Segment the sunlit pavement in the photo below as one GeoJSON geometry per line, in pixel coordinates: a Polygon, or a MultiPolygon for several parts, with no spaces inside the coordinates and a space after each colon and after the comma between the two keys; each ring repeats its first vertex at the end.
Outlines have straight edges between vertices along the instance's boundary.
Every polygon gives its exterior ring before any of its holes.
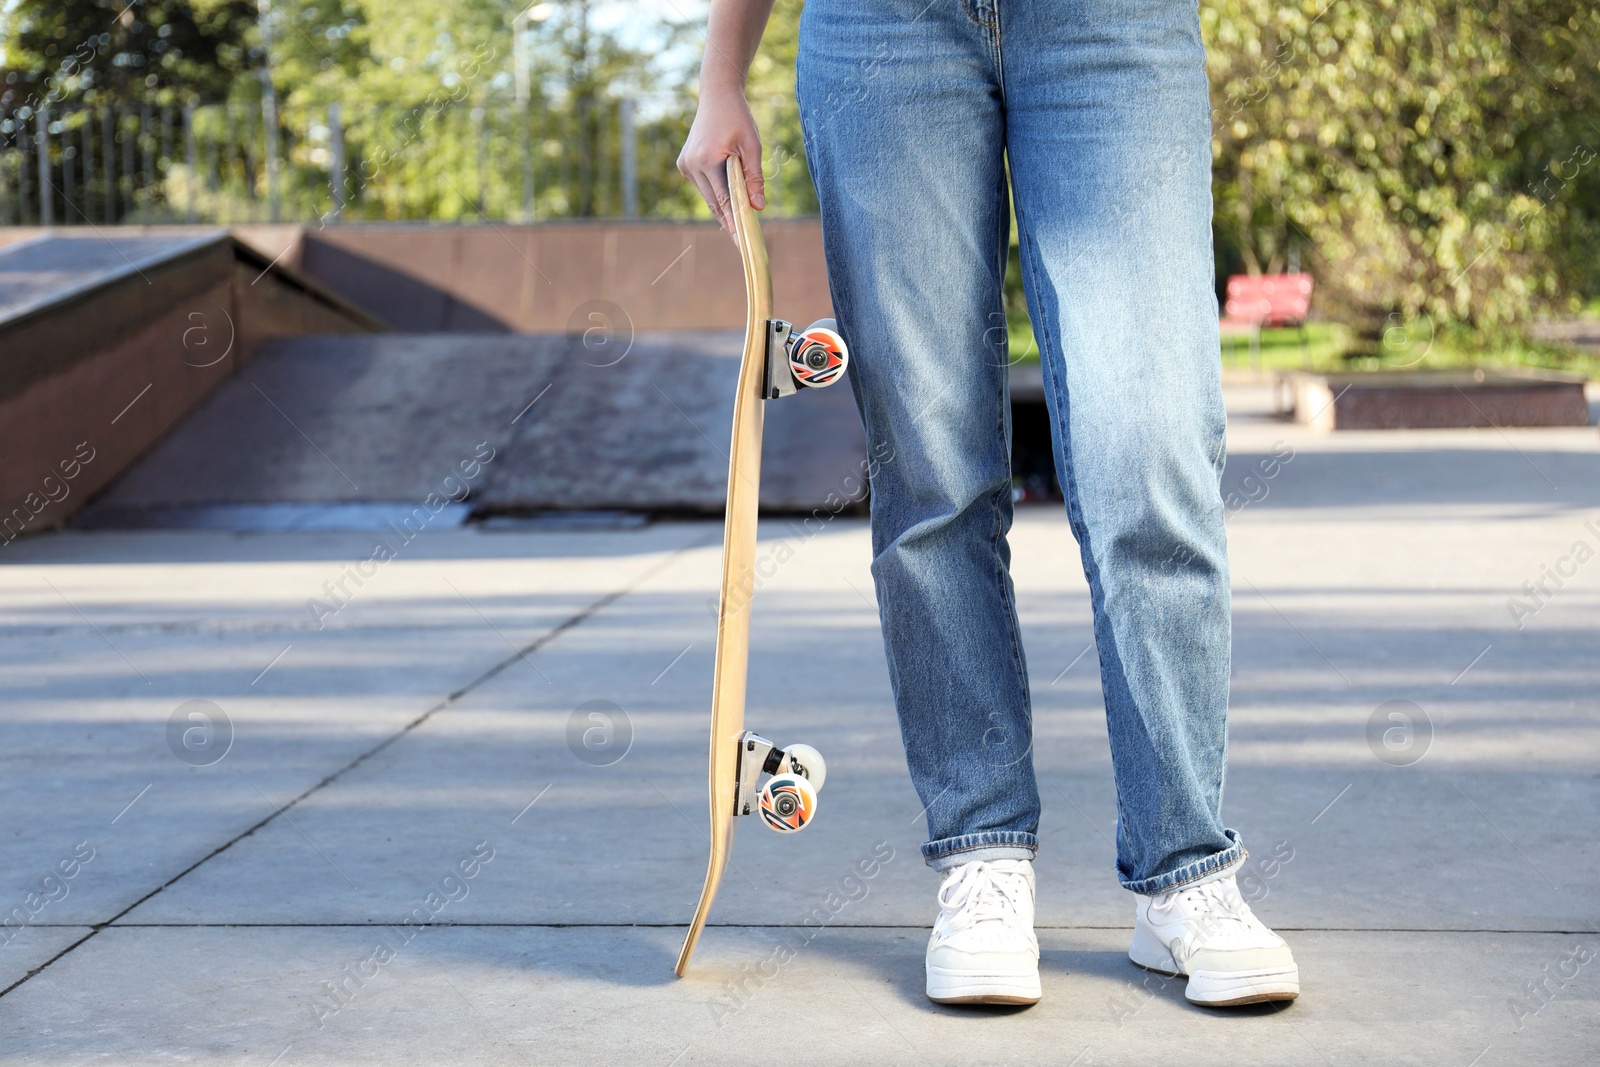
{"type": "Polygon", "coordinates": [[[828,756],[829,776],[814,827],[786,838],[747,825],[689,978],[671,969],[706,864],[704,754],[720,523],[667,521],[632,530],[431,530],[379,564],[365,533],[72,532],[25,538],[0,549],[0,652],[4,665],[0,939],[0,1055],[8,1062],[742,1064],[797,1056],[809,1063],[1562,1064],[1591,1061],[1600,1047],[1600,857],[1594,840],[1600,790],[1600,441],[1594,429],[1316,435],[1268,417],[1265,390],[1235,390],[1227,479],[1235,606],[1234,714],[1225,814],[1253,852],[1240,884],[1297,951],[1304,993],[1291,1007],[1215,1012],[1187,1005],[1179,982],[1141,972],[1125,959],[1133,909],[1112,873],[1115,809],[1084,581],[1064,515],[1053,504],[1022,507],[1011,539],[1035,700],[1035,756],[1043,798],[1039,917],[1045,1000],[1024,1012],[939,1008],[922,998],[921,957],[937,879],[919,863],[920,807],[905,774],[878,634],[863,520],[765,522],[748,722],[775,740],[812,742],[828,756]]]}

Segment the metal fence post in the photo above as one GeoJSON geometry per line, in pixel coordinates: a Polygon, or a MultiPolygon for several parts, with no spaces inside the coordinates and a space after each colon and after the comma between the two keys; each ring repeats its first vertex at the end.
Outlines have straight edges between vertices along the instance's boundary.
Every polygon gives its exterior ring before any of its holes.
{"type": "Polygon", "coordinates": [[[331,206],[330,217],[336,220],[341,217],[345,202],[345,152],[340,105],[336,102],[329,106],[327,120],[330,132],[330,178],[331,206]]]}
{"type": "Polygon", "coordinates": [[[134,152],[136,137],[130,137],[125,121],[131,113],[127,108],[121,106],[118,110],[118,132],[122,139],[122,172],[119,178],[119,184],[125,180],[126,192],[122,199],[123,212],[127,212],[134,208],[136,200],[136,185],[137,177],[135,169],[134,152]]]}
{"type": "Polygon", "coordinates": [[[522,162],[522,220],[529,223],[534,220],[536,211],[535,200],[536,189],[535,181],[532,132],[531,127],[532,115],[525,105],[520,105],[516,113],[516,119],[520,133],[522,162]]]}
{"type": "Polygon", "coordinates": [[[75,175],[74,166],[76,151],[71,143],[70,128],[67,124],[67,117],[63,115],[60,141],[62,161],[61,177],[62,211],[62,225],[70,225],[73,221],[73,215],[75,208],[75,175]]]}
{"type": "Polygon", "coordinates": [[[263,113],[265,163],[269,221],[275,223],[280,221],[280,211],[278,182],[279,176],[279,148],[277,114],[275,95],[270,88],[264,94],[262,103],[263,113]]]}
{"type": "Polygon", "coordinates": [[[36,112],[36,141],[38,165],[38,176],[40,192],[40,225],[45,226],[53,226],[53,188],[50,171],[48,131],[48,106],[41,106],[36,112]]]}
{"type": "Polygon", "coordinates": [[[272,70],[272,26],[273,14],[270,0],[258,0],[258,13],[263,49],[263,64],[260,74],[263,88],[262,115],[265,128],[265,143],[269,221],[276,223],[280,217],[278,192],[279,158],[277,109],[272,70]]]}
{"type": "Polygon", "coordinates": [[[194,129],[194,106],[192,102],[185,102],[182,114],[186,175],[186,221],[192,225],[196,220],[196,207],[197,187],[199,179],[194,129]]]}
{"type": "Polygon", "coordinates": [[[114,119],[112,109],[108,106],[101,110],[101,146],[104,213],[102,221],[109,224],[115,222],[116,216],[115,160],[114,155],[114,119]]]}
{"type": "Polygon", "coordinates": [[[476,165],[475,191],[476,199],[476,210],[479,216],[487,218],[485,211],[486,155],[485,108],[481,106],[471,109],[470,116],[475,139],[476,165]]]}
{"type": "Polygon", "coordinates": [[[149,104],[142,104],[139,114],[138,141],[142,159],[142,184],[147,196],[153,198],[155,194],[156,178],[154,159],[154,148],[152,129],[152,112],[149,104]]]}
{"type": "MultiPolygon", "coordinates": [[[[10,217],[9,177],[4,166],[0,164],[0,226],[9,221],[10,217]]],[[[0,128],[0,161],[3,161],[6,155],[6,131],[0,128]]]]}
{"type": "Polygon", "coordinates": [[[25,225],[28,218],[26,211],[31,199],[29,170],[30,166],[29,152],[34,139],[26,130],[26,120],[18,117],[15,121],[14,138],[17,150],[16,162],[17,172],[18,225],[25,225]]]}
{"type": "Polygon", "coordinates": [[[80,127],[80,156],[82,193],[80,210],[85,223],[91,223],[93,202],[92,190],[93,174],[93,160],[92,131],[94,116],[93,110],[85,109],[80,127]]]}
{"type": "Polygon", "coordinates": [[[638,215],[638,190],[637,141],[635,125],[634,99],[625,97],[620,104],[619,114],[620,122],[623,217],[635,219],[638,215]]]}

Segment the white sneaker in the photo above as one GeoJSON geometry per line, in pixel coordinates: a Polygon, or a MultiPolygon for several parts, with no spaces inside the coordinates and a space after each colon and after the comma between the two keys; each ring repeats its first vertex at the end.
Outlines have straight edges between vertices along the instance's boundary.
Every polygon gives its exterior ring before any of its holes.
{"type": "Polygon", "coordinates": [[[931,1001],[950,1004],[1034,1004],[1042,997],[1038,969],[1039,948],[1033,930],[1034,906],[1034,874],[1031,860],[999,860],[991,862],[973,861],[947,870],[938,894],[940,909],[926,953],[926,992],[931,1001]]]}
{"type": "Polygon", "coordinates": [[[1135,964],[1160,973],[1188,976],[1186,996],[1191,1003],[1212,1006],[1230,1006],[1295,999],[1299,993],[1299,971],[1287,943],[1257,919],[1239,893],[1233,871],[1225,875],[1153,896],[1137,896],[1135,928],[1129,957],[1135,964]]]}

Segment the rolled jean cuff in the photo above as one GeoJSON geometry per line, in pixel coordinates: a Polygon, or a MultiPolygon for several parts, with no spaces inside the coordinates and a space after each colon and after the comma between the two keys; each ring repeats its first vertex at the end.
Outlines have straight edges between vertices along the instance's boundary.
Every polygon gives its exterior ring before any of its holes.
{"type": "Polygon", "coordinates": [[[976,861],[986,862],[1003,859],[1033,859],[1037,849],[1037,837],[1032,833],[1016,831],[983,831],[924,843],[920,849],[927,865],[940,872],[961,864],[976,861]]]}
{"type": "Polygon", "coordinates": [[[1227,849],[1163,875],[1139,880],[1122,880],[1123,887],[1137,894],[1151,896],[1203,880],[1240,864],[1249,856],[1236,831],[1225,828],[1223,832],[1231,843],[1227,849]]]}

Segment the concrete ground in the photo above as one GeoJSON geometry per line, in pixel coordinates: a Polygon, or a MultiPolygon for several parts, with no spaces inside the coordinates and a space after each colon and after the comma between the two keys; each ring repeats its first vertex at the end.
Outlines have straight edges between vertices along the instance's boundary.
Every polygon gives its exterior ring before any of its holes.
{"type": "Polygon", "coordinates": [[[1254,853],[1242,882],[1261,916],[1289,937],[1302,967],[1304,995],[1289,1008],[1208,1012],[1125,960],[1132,903],[1113,878],[1114,801],[1084,583],[1066,522],[1054,505],[1022,508],[1012,542],[1037,713],[1035,754],[1044,802],[1038,912],[1046,999],[1028,1011],[939,1008],[923,1000],[920,959],[937,880],[919,863],[920,808],[904,769],[875,619],[865,523],[841,517],[812,535],[781,519],[763,526],[770,573],[757,601],[749,723],[776,739],[814,742],[830,760],[818,822],[795,838],[747,826],[688,979],[671,968],[704,871],[704,750],[720,525],[696,522],[613,529],[430,529],[360,580],[343,577],[373,552],[369,533],[67,532],[0,547],[0,780],[7,826],[0,839],[0,1061],[33,1063],[454,1064],[928,1063],[1570,1064],[1600,1057],[1600,773],[1600,438],[1590,429],[1315,435],[1267,418],[1265,391],[1235,390],[1228,476],[1236,619],[1232,766],[1224,812],[1254,853]],[[330,615],[307,606],[343,578],[349,602],[330,615]]]}

